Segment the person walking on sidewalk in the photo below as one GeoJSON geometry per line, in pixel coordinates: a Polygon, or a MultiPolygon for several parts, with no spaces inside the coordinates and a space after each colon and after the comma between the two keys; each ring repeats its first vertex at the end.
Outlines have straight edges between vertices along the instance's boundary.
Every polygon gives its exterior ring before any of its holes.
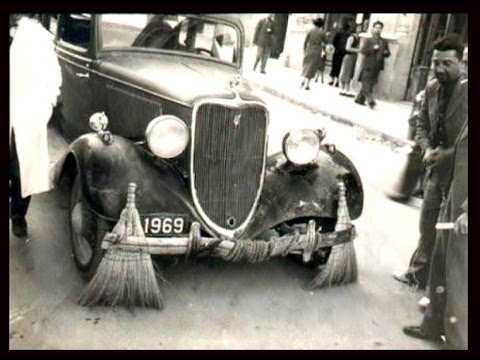
{"type": "Polygon", "coordinates": [[[61,78],[61,72],[54,48],[54,36],[33,18],[34,13],[21,17],[10,47],[10,174],[10,214],[12,222],[12,231],[16,237],[23,237],[28,235],[27,223],[25,217],[28,210],[31,195],[50,190],[52,185],[50,181],[47,135],[47,125],[60,92],[61,78]]]}
{"type": "Polygon", "coordinates": [[[348,38],[345,49],[346,53],[343,59],[342,65],[339,77],[340,84],[341,90],[340,95],[350,97],[354,97],[354,95],[350,93],[350,85],[354,75],[358,52],[360,51],[359,47],[360,39],[358,34],[361,32],[361,25],[357,25],[355,31],[351,32],[348,38]]]}
{"type": "Polygon", "coordinates": [[[350,36],[350,25],[345,19],[344,22],[340,30],[335,33],[332,44],[335,50],[334,51],[332,59],[332,65],[330,74],[331,80],[328,85],[339,87],[339,76],[341,69],[343,59],[346,53],[346,47],[347,41],[350,36]]]}
{"type": "Polygon", "coordinates": [[[309,86],[310,80],[314,77],[321,65],[323,55],[326,43],[326,33],[322,29],[324,22],[323,18],[318,18],[313,21],[314,27],[307,34],[304,43],[304,53],[302,71],[302,75],[303,79],[301,85],[306,90],[310,90],[309,86]]]}
{"type": "Polygon", "coordinates": [[[255,62],[253,70],[255,71],[257,66],[260,61],[261,63],[261,73],[266,75],[266,71],[265,71],[268,59],[270,56],[271,49],[275,32],[274,14],[269,14],[267,18],[262,19],[258,22],[255,30],[253,43],[257,46],[257,53],[255,62]]]}
{"type": "Polygon", "coordinates": [[[427,84],[420,114],[417,120],[417,130],[416,139],[422,150],[424,163],[426,167],[424,196],[420,216],[420,236],[417,247],[412,256],[407,271],[401,275],[395,275],[394,278],[409,285],[425,288],[429,271],[432,252],[435,245],[436,235],[435,225],[438,218],[442,201],[446,197],[448,177],[452,167],[454,141],[458,136],[468,114],[468,82],[461,70],[460,62],[462,57],[463,49],[459,36],[451,34],[437,40],[434,44],[432,60],[434,73],[436,79],[427,84]]]}
{"type": "Polygon", "coordinates": [[[436,243],[433,251],[428,288],[428,295],[430,302],[424,314],[423,320],[420,326],[407,326],[403,328],[404,334],[417,338],[438,342],[443,334],[446,340],[446,348],[468,350],[468,118],[456,142],[454,156],[454,164],[449,195],[440,218],[442,222],[455,222],[453,231],[438,231],[436,243]]]}
{"type": "Polygon", "coordinates": [[[363,68],[360,75],[361,89],[354,102],[364,106],[366,100],[372,109],[377,105],[373,97],[373,88],[378,81],[379,74],[384,68],[384,59],[390,56],[390,53],[387,41],[381,37],[381,33],[385,25],[380,21],[376,21],[373,25],[372,30],[372,37],[365,39],[360,51],[364,56],[363,68]]]}

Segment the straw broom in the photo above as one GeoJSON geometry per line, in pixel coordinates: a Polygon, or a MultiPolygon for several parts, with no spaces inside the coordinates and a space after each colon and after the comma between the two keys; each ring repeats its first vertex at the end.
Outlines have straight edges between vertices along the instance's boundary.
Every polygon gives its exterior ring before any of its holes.
{"type": "MultiPolygon", "coordinates": [[[[314,278],[309,285],[310,289],[342,285],[356,281],[358,276],[356,256],[353,241],[333,246],[328,259],[323,269],[319,268],[319,272],[314,278]]],[[[339,195],[337,215],[337,222],[335,227],[335,231],[347,230],[351,225],[346,199],[345,190],[345,183],[339,182],[338,187],[339,195]]]]}
{"type": "Polygon", "coordinates": [[[127,250],[119,247],[120,243],[132,242],[128,239],[144,239],[145,235],[142,228],[138,211],[135,206],[135,196],[136,184],[130,182],[128,190],[127,203],[111,233],[107,233],[104,238],[115,239],[114,243],[109,246],[95,274],[80,296],[78,301],[81,306],[94,306],[99,305],[112,306],[123,305],[129,307],[136,306],[163,309],[163,297],[158,286],[155,272],[150,254],[143,251],[140,247],[127,250]]]}

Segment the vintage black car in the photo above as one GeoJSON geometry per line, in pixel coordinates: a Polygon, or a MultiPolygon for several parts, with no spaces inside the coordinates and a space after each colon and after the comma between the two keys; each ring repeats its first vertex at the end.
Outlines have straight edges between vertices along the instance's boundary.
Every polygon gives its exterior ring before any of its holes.
{"type": "MultiPolygon", "coordinates": [[[[45,25],[57,34],[57,52],[62,71],[63,82],[58,110],[61,114],[60,127],[67,138],[73,141],[56,168],[55,179],[71,179],[71,234],[74,258],[80,272],[89,278],[94,274],[105,251],[101,245],[104,235],[114,227],[126,202],[129,184],[136,184],[136,205],[148,245],[144,248],[152,254],[175,256],[192,252],[191,240],[196,238],[209,246],[210,254],[229,260],[261,261],[276,255],[302,256],[306,263],[325,266],[334,254],[333,248],[338,247],[337,257],[347,243],[351,245],[355,234],[350,220],[360,217],[363,206],[363,189],[358,173],[350,160],[332,145],[322,144],[325,130],[298,130],[288,133],[283,140],[283,152],[267,157],[269,110],[242,78],[244,31],[241,22],[230,16],[209,15],[135,14],[61,14],[49,18],[45,25]],[[245,243],[243,253],[236,248],[245,243]],[[275,247],[276,243],[283,244],[281,249],[275,247]]],[[[353,273],[349,281],[356,279],[356,264],[342,264],[339,260],[331,266],[350,267],[342,271],[353,273]]],[[[345,275],[330,279],[330,284],[345,282],[345,275]]]]}

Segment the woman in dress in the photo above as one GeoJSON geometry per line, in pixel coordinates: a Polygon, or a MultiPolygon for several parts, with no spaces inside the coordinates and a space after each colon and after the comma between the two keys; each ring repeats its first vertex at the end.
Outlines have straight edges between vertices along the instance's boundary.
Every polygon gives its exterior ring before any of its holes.
{"type": "Polygon", "coordinates": [[[336,32],[335,36],[334,36],[332,45],[333,45],[335,49],[332,59],[332,65],[330,74],[331,80],[328,84],[338,87],[339,83],[339,76],[343,60],[346,53],[346,46],[347,40],[351,34],[350,29],[350,24],[344,20],[344,23],[340,31],[336,32]]]}
{"type": "Polygon", "coordinates": [[[314,77],[322,62],[322,54],[323,54],[326,42],[326,33],[322,29],[324,22],[323,18],[317,18],[312,23],[316,26],[307,33],[304,44],[304,54],[302,72],[303,81],[302,79],[301,87],[306,90],[310,90],[309,86],[310,80],[314,77]]]}
{"type": "Polygon", "coordinates": [[[355,68],[357,57],[358,52],[360,51],[359,46],[360,41],[359,34],[361,31],[361,25],[358,25],[355,32],[351,33],[347,41],[346,48],[346,53],[343,59],[342,66],[339,78],[342,91],[341,90],[340,95],[350,97],[354,97],[355,95],[350,93],[350,87],[351,81],[354,75],[355,68]]]}

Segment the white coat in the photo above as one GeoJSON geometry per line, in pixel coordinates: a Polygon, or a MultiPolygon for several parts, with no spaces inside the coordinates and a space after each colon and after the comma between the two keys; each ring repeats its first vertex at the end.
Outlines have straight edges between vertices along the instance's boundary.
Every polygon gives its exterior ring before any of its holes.
{"type": "Polygon", "coordinates": [[[20,167],[21,191],[23,197],[50,190],[52,186],[49,175],[49,164],[47,130],[47,125],[60,92],[61,78],[61,70],[54,49],[54,36],[33,19],[23,18],[19,22],[13,41],[10,47],[10,140],[12,129],[15,135],[16,148],[20,167]]]}

